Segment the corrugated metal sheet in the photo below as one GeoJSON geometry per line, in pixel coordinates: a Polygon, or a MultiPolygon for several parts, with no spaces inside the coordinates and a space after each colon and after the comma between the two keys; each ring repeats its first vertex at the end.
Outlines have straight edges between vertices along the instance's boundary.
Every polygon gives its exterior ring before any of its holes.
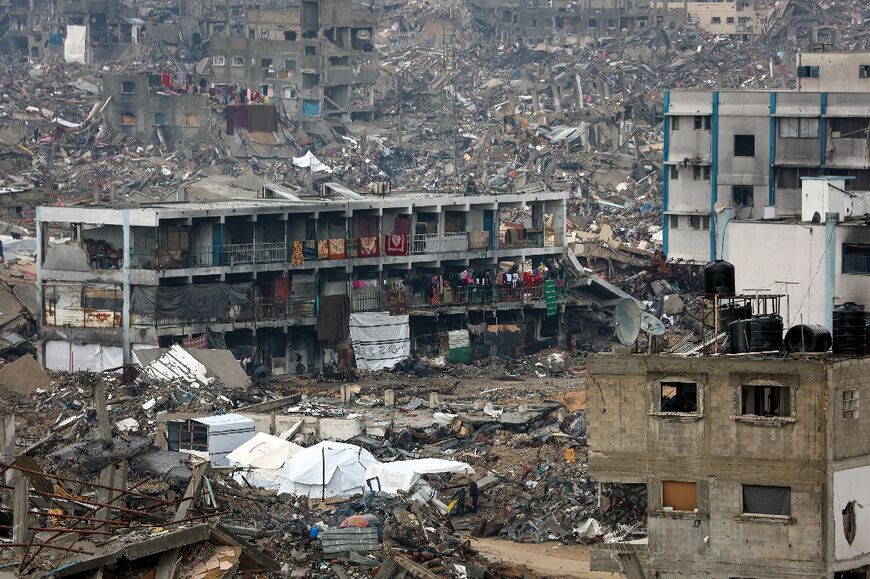
{"type": "Polygon", "coordinates": [[[108,328],[121,326],[123,295],[121,287],[113,284],[46,284],[43,298],[46,324],[56,326],[108,328]]]}
{"type": "Polygon", "coordinates": [[[322,548],[325,555],[345,552],[376,551],[380,549],[380,545],[378,538],[377,529],[373,527],[367,527],[357,528],[342,528],[325,530],[321,532],[320,537],[322,548]]]}

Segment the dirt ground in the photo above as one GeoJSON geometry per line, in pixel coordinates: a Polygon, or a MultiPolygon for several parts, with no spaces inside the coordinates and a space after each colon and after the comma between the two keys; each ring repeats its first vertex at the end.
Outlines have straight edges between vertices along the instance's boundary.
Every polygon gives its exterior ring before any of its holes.
{"type": "Polygon", "coordinates": [[[516,543],[508,540],[496,538],[471,539],[472,544],[486,559],[511,563],[524,566],[535,573],[554,578],[601,579],[615,579],[625,577],[619,573],[593,572],[589,570],[589,555],[591,547],[586,545],[565,545],[555,542],[548,542],[537,544],[516,543]]]}

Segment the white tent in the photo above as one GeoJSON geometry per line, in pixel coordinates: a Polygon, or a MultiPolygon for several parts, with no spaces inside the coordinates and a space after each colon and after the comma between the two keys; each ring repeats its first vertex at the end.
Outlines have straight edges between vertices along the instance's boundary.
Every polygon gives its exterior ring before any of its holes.
{"type": "MultiPolygon", "coordinates": [[[[474,474],[474,469],[466,463],[436,458],[421,459],[380,463],[368,467],[364,478],[369,479],[377,477],[381,491],[390,494],[395,494],[399,491],[408,492],[423,474],[446,473],[455,473],[469,475],[474,474]]],[[[374,488],[377,489],[377,483],[374,483],[374,488]]]]}
{"type": "Polygon", "coordinates": [[[372,454],[363,448],[354,445],[331,441],[325,441],[301,450],[286,462],[281,470],[281,482],[277,494],[292,494],[314,498],[348,497],[364,492],[366,477],[366,469],[373,465],[379,464],[372,454]]]}
{"type": "Polygon", "coordinates": [[[293,157],[292,161],[295,166],[302,168],[310,168],[312,173],[321,172],[325,172],[330,174],[333,172],[332,168],[323,163],[312,153],[309,151],[301,157],[293,157]]]}
{"type": "Polygon", "coordinates": [[[277,491],[281,482],[281,467],[293,456],[304,449],[300,446],[280,438],[264,433],[257,433],[254,438],[249,440],[231,452],[227,457],[231,466],[243,467],[246,471],[234,473],[233,478],[242,484],[246,481],[252,485],[264,489],[277,491]]]}

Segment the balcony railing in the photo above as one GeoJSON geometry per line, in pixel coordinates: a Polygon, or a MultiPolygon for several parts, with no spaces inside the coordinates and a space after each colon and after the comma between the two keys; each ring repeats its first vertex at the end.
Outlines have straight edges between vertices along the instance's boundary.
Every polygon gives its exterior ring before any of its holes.
{"type": "Polygon", "coordinates": [[[464,253],[473,250],[540,248],[553,244],[553,235],[546,236],[543,229],[512,229],[501,232],[498,236],[488,231],[456,232],[440,234],[406,234],[375,236],[364,236],[323,240],[306,240],[294,242],[267,242],[205,246],[188,249],[165,249],[134,252],[132,256],[132,267],[142,269],[177,269],[195,267],[230,266],[276,263],[290,263],[295,266],[305,262],[379,257],[453,253],[464,253]],[[302,244],[301,256],[294,256],[294,246],[297,242],[302,244]],[[545,245],[545,236],[549,242],[545,245]]]}
{"type": "MultiPolygon", "coordinates": [[[[471,285],[461,287],[451,292],[444,292],[433,297],[403,290],[400,297],[397,290],[382,291],[376,290],[357,290],[351,296],[351,307],[353,312],[380,311],[388,311],[402,307],[414,309],[458,306],[491,305],[510,303],[530,303],[544,300],[544,286],[540,284],[527,286],[520,284],[514,286],[493,286],[471,285]]],[[[566,285],[557,286],[557,299],[564,301],[566,294],[566,285]]]]}
{"type": "Polygon", "coordinates": [[[207,317],[199,315],[195,312],[183,317],[176,317],[158,316],[154,319],[139,318],[135,325],[147,327],[182,327],[208,324],[235,323],[250,323],[285,320],[296,318],[311,318],[317,315],[316,296],[297,296],[288,299],[268,298],[257,298],[250,304],[230,308],[225,316],[207,317]]]}

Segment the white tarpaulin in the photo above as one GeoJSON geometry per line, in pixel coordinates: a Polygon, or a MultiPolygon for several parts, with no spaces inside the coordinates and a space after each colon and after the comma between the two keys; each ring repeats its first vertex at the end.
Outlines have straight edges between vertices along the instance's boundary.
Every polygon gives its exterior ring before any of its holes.
{"type": "MultiPolygon", "coordinates": [[[[395,494],[399,491],[408,492],[423,474],[446,473],[456,473],[468,475],[474,474],[474,469],[466,463],[436,458],[419,459],[375,464],[366,470],[366,480],[377,477],[382,493],[395,494]]],[[[377,482],[374,489],[378,489],[377,482]]]]}
{"type": "Polygon", "coordinates": [[[241,484],[249,483],[254,486],[264,489],[278,491],[281,481],[281,470],[284,464],[293,456],[304,449],[303,447],[278,437],[263,433],[257,433],[254,438],[249,440],[234,450],[226,457],[232,466],[242,466],[246,471],[234,473],[234,478],[241,484]]]}
{"type": "MultiPolygon", "coordinates": [[[[73,344],[69,342],[58,340],[51,340],[46,342],[44,367],[49,370],[72,371],[82,371],[101,372],[108,369],[121,367],[123,363],[123,349],[118,346],[106,346],[98,344],[73,344]]],[[[132,350],[154,347],[152,346],[141,344],[132,344],[132,350]]]]}
{"type": "Polygon", "coordinates": [[[331,174],[333,172],[332,168],[321,162],[315,155],[309,151],[301,157],[294,157],[293,160],[294,165],[301,168],[310,168],[312,172],[326,172],[331,174]]]}
{"type": "Polygon", "coordinates": [[[357,446],[333,441],[324,441],[300,451],[287,461],[281,470],[281,482],[277,494],[291,494],[313,498],[349,497],[364,492],[367,468],[379,463],[369,451],[357,446]]]}
{"type": "Polygon", "coordinates": [[[86,26],[78,25],[66,25],[67,34],[64,43],[64,61],[71,62],[86,64],[86,48],[87,30],[86,26]]]}
{"type": "Polygon", "coordinates": [[[391,368],[410,354],[410,333],[409,318],[408,314],[392,316],[387,312],[371,312],[367,313],[355,313],[350,315],[349,327],[357,368],[368,370],[378,370],[391,368]]]}

